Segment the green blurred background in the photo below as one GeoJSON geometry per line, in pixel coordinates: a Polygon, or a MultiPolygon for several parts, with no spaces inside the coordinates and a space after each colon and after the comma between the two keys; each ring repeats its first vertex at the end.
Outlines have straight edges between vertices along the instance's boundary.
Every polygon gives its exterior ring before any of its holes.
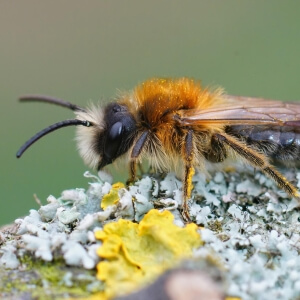
{"type": "Polygon", "coordinates": [[[116,91],[130,89],[140,82],[152,76],[174,77],[187,76],[202,79],[203,84],[220,85],[233,94],[288,100],[300,99],[300,16],[300,1],[187,1],[139,0],[117,1],[82,1],[78,0],[50,1],[29,0],[23,1],[12,0],[8,1],[0,0],[0,47],[1,143],[0,224],[12,222],[15,218],[27,214],[29,209],[38,207],[32,198],[35,192],[44,204],[48,195],[59,196],[63,189],[88,186],[88,180],[82,176],[86,168],[79,157],[74,142],[74,128],[63,129],[39,141],[19,161],[14,157],[19,146],[39,130],[55,122],[72,117],[72,112],[62,108],[40,103],[18,104],[18,95],[34,93],[56,96],[83,106],[92,101],[107,100],[115,95],[116,91]]]}

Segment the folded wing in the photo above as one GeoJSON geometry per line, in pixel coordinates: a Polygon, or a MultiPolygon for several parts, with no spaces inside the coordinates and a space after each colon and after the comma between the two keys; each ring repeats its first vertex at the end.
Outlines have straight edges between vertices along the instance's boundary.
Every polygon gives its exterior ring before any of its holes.
{"type": "Polygon", "coordinates": [[[244,97],[228,95],[224,95],[224,102],[215,107],[201,110],[200,109],[186,110],[180,110],[178,120],[183,125],[197,125],[213,123],[223,125],[268,125],[291,126],[300,127],[300,102],[286,102],[271,100],[260,98],[244,97]]]}

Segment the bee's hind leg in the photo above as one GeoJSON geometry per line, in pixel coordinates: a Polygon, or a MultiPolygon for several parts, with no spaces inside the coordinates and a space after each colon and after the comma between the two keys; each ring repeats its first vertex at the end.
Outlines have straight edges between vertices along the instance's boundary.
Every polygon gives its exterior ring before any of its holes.
{"type": "Polygon", "coordinates": [[[290,195],[299,199],[300,195],[296,187],[291,184],[286,178],[271,165],[270,165],[266,156],[253,149],[252,149],[232,136],[223,133],[221,134],[217,134],[213,135],[219,140],[219,142],[224,144],[228,146],[236,153],[245,159],[254,167],[260,169],[264,173],[275,181],[279,187],[286,191],[290,195]]]}

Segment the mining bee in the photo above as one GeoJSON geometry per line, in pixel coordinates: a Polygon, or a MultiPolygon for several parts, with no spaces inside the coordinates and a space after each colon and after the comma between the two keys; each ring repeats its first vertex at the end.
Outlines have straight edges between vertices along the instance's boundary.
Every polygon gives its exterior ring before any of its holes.
{"type": "Polygon", "coordinates": [[[258,169],[271,178],[286,192],[291,196],[299,198],[300,194],[294,185],[272,166],[276,162],[285,163],[294,163],[300,159],[300,104],[294,103],[287,103],[259,98],[243,97],[227,95],[220,88],[212,90],[201,86],[200,82],[189,78],[169,79],[153,78],[140,84],[130,92],[121,94],[117,99],[104,107],[92,106],[88,108],[83,108],[59,99],[43,96],[25,96],[20,98],[21,102],[34,101],[45,102],[59,105],[73,110],[76,115],[75,119],[67,120],[56,123],[39,132],[24,144],[17,153],[17,157],[21,156],[27,148],[40,138],[53,131],[66,126],[77,126],[76,138],[80,154],[86,164],[99,170],[112,163],[118,158],[125,157],[128,161],[131,181],[135,181],[137,164],[146,159],[152,168],[158,172],[164,172],[175,170],[183,176],[183,202],[182,209],[184,219],[189,220],[188,200],[191,196],[192,186],[192,180],[195,170],[206,172],[207,163],[216,164],[222,163],[229,159],[240,160],[258,169]]]}

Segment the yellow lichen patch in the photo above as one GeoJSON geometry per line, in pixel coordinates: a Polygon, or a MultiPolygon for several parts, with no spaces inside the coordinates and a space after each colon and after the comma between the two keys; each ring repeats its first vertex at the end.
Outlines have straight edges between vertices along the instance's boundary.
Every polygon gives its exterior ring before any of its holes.
{"type": "Polygon", "coordinates": [[[102,230],[95,233],[96,237],[104,242],[97,252],[100,257],[105,260],[101,261],[97,266],[98,273],[97,277],[105,282],[105,292],[107,299],[128,293],[152,281],[165,270],[175,266],[181,259],[191,257],[193,250],[202,244],[201,238],[197,230],[197,225],[192,223],[183,228],[174,225],[174,216],[168,211],[161,212],[153,209],[147,213],[143,219],[139,224],[126,220],[121,219],[117,222],[106,224],[102,230]]]}
{"type": "MultiPolygon", "coordinates": [[[[76,300],[107,300],[107,297],[104,292],[99,292],[97,293],[96,293],[88,297],[84,298],[76,298],[76,300]]],[[[69,300],[75,300],[75,298],[69,298],[69,300]]]]}
{"type": "Polygon", "coordinates": [[[101,207],[102,209],[106,209],[107,207],[115,204],[119,201],[119,197],[118,193],[119,189],[124,188],[125,188],[125,185],[123,183],[119,182],[113,184],[111,189],[109,193],[103,196],[101,203],[101,207]]]}

